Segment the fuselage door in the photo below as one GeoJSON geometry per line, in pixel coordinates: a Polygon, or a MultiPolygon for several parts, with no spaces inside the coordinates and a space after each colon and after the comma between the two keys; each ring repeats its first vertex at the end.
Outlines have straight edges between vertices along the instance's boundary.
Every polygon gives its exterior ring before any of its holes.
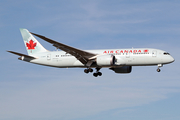
{"type": "Polygon", "coordinates": [[[47,60],[51,60],[51,54],[47,54],[47,60]]]}
{"type": "Polygon", "coordinates": [[[156,57],[157,55],[157,51],[152,51],[152,57],[156,57]]]}

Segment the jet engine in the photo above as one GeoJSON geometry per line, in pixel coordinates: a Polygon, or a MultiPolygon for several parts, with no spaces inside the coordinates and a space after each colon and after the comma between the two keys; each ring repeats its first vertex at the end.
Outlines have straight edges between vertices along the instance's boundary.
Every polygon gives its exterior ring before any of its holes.
{"type": "Polygon", "coordinates": [[[115,63],[115,56],[111,55],[100,55],[102,56],[98,56],[96,59],[96,62],[98,66],[108,66],[116,64],[115,63]]]}
{"type": "Polygon", "coordinates": [[[132,66],[121,66],[123,67],[119,67],[115,68],[117,67],[113,68],[108,68],[114,71],[116,73],[131,73],[132,69],[132,66]]]}

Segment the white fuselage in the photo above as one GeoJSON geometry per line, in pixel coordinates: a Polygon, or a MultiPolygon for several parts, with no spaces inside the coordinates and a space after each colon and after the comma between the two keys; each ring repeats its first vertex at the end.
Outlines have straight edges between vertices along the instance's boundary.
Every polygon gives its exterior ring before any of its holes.
{"type": "MultiPolygon", "coordinates": [[[[165,54],[166,52],[162,50],[146,48],[134,48],[130,49],[113,49],[95,50],[84,50],[91,53],[97,54],[98,56],[107,54],[112,55],[114,55],[116,59],[114,67],[115,66],[145,66],[162,64],[166,64],[170,63],[174,61],[173,57],[168,54],[165,54]]],[[[81,63],[78,59],[73,56],[69,54],[67,54],[63,51],[53,51],[51,52],[45,52],[37,54],[33,54],[34,58],[35,57],[39,59],[34,59],[30,61],[32,63],[49,66],[62,68],[69,67],[86,67],[85,65],[81,63]]],[[[113,67],[111,66],[113,65],[106,66],[99,66],[102,67],[113,67]]],[[[91,66],[94,67],[98,67],[96,66],[91,66]]]]}
{"type": "Polygon", "coordinates": [[[21,28],[20,29],[20,30],[28,55],[12,51],[6,51],[19,56],[20,56],[18,59],[28,62],[36,64],[48,66],[61,68],[76,67],[87,68],[83,70],[86,73],[91,73],[93,72],[93,68],[95,68],[95,73],[94,71],[93,76],[97,77],[98,76],[102,76],[100,69],[104,67],[108,67],[109,69],[114,71],[116,73],[131,73],[132,69],[132,66],[147,66],[156,65],[158,66],[157,71],[158,72],[162,71],[159,69],[164,65],[162,64],[167,64],[173,62],[174,58],[168,53],[162,50],[149,48],[143,48],[121,49],[115,49],[93,50],[81,50],[77,48],[69,46],[64,44],[48,38],[44,36],[29,32],[27,29],[21,28]],[[43,47],[33,35],[42,39],[47,42],[51,44],[58,49],[63,50],[61,51],[49,51],[43,47]]]}

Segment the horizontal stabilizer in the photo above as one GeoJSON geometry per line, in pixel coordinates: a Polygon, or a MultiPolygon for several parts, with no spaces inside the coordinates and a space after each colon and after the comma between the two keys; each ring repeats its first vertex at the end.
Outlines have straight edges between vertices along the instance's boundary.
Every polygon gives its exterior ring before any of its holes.
{"type": "Polygon", "coordinates": [[[35,59],[37,58],[27,55],[16,52],[10,51],[6,51],[16,55],[21,56],[23,56],[31,59],[35,59]]]}

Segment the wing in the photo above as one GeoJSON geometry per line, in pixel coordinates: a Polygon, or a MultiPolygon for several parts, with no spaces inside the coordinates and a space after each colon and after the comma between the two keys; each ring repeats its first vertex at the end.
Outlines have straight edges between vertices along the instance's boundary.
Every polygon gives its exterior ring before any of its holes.
{"type": "Polygon", "coordinates": [[[58,42],[48,38],[44,36],[33,33],[30,33],[52,44],[57,48],[58,48],[66,52],[67,53],[68,53],[76,57],[82,64],[86,65],[90,63],[91,65],[92,63],[93,62],[89,59],[95,56],[97,55],[86,51],[85,51],[69,46],[58,42]]]}

